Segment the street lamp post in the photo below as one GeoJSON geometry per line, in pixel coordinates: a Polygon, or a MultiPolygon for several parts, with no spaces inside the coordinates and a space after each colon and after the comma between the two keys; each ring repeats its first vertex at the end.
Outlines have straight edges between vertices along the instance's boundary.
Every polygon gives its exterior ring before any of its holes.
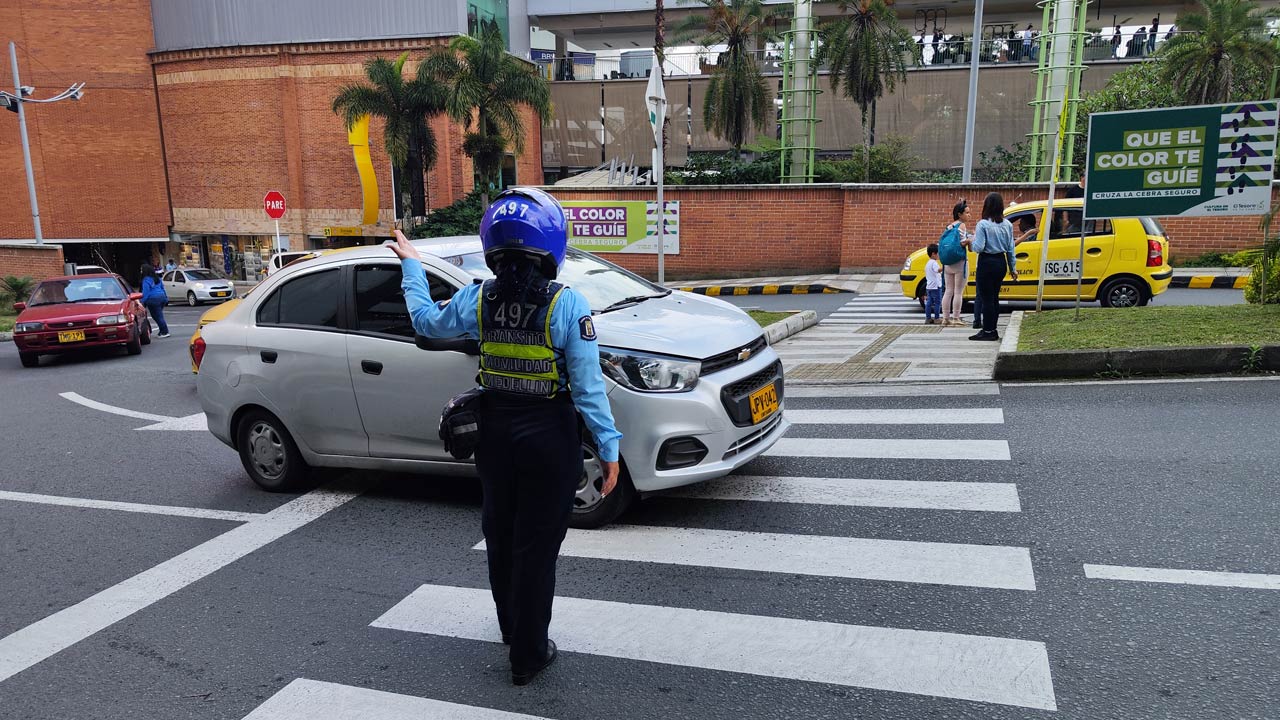
{"type": "Polygon", "coordinates": [[[35,90],[31,87],[23,87],[20,80],[15,43],[9,42],[9,52],[15,88],[14,95],[0,90],[0,103],[18,115],[20,134],[35,237],[38,245],[43,245],[43,235],[39,211],[24,108],[25,103],[50,103],[69,98],[79,101],[85,83],[75,84],[55,97],[41,100],[28,98],[35,90]]]}

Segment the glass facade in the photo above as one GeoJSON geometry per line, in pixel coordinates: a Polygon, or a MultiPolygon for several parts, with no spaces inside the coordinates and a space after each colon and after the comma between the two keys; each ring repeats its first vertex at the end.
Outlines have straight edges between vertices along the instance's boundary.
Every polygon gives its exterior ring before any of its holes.
{"type": "Polygon", "coordinates": [[[467,11],[468,34],[477,35],[483,22],[496,22],[506,42],[507,48],[510,49],[511,43],[509,20],[508,0],[468,0],[467,11]]]}

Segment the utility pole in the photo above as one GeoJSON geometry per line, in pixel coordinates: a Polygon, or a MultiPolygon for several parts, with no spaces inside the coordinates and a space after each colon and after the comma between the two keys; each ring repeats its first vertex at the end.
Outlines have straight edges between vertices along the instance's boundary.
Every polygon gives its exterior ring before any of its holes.
{"type": "Polygon", "coordinates": [[[43,234],[39,212],[36,188],[31,157],[24,105],[28,103],[50,103],[69,98],[79,101],[85,83],[75,84],[55,97],[41,100],[27,98],[36,90],[32,87],[21,86],[15,43],[11,41],[8,45],[15,90],[13,95],[0,90],[0,104],[17,114],[32,216],[34,232],[37,245],[43,245],[43,234]]]}
{"type": "Polygon", "coordinates": [[[982,20],[983,16],[983,0],[976,0],[973,25],[968,92],[968,102],[966,116],[964,156],[962,166],[962,182],[967,183],[972,182],[972,177],[978,82],[982,20]]]}

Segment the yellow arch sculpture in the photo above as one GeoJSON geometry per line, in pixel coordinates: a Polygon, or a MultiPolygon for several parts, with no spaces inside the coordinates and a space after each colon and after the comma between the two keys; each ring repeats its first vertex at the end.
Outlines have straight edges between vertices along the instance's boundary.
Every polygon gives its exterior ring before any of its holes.
{"type": "Polygon", "coordinates": [[[356,121],[348,133],[348,141],[351,146],[361,185],[363,199],[362,206],[362,225],[373,225],[377,223],[379,210],[379,191],[369,149],[369,130],[370,116],[366,115],[356,121]]]}

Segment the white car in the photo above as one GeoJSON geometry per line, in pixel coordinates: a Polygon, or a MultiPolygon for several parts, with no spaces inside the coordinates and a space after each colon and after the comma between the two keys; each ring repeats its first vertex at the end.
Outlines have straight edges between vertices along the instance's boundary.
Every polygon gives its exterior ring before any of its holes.
{"type": "Polygon", "coordinates": [[[223,302],[236,296],[233,284],[228,280],[220,278],[209,269],[201,268],[182,268],[164,272],[162,279],[169,301],[185,300],[188,305],[196,306],[206,302],[223,302]]]}
{"type": "Polygon", "coordinates": [[[82,275],[112,274],[111,271],[102,266],[96,265],[83,265],[77,264],[75,267],[75,275],[82,275]]]}
{"type": "Polygon", "coordinates": [[[287,251],[278,253],[272,256],[267,266],[266,273],[268,277],[275,272],[297,259],[315,254],[309,251],[287,251]]]}
{"type": "MultiPolygon", "coordinates": [[[[436,435],[441,409],[451,397],[475,385],[478,348],[472,341],[416,339],[401,289],[401,265],[384,246],[324,255],[290,266],[261,284],[222,319],[204,327],[192,350],[200,358],[197,387],[210,432],[238,452],[248,475],[263,489],[288,492],[306,484],[308,467],[341,467],[454,475],[474,473],[474,465],[453,460],[436,435]]],[[[743,311],[715,298],[668,290],[594,256],[570,248],[559,279],[582,293],[593,308],[607,393],[622,440],[620,446],[623,470],[617,491],[602,497],[603,472],[590,437],[583,440],[584,472],[577,490],[570,524],[594,528],[612,521],[636,495],[724,476],[767,451],[785,432],[782,364],[757,323],[743,311]]],[[[478,237],[417,240],[434,300],[449,299],[457,289],[490,275],[478,237]]]]}

